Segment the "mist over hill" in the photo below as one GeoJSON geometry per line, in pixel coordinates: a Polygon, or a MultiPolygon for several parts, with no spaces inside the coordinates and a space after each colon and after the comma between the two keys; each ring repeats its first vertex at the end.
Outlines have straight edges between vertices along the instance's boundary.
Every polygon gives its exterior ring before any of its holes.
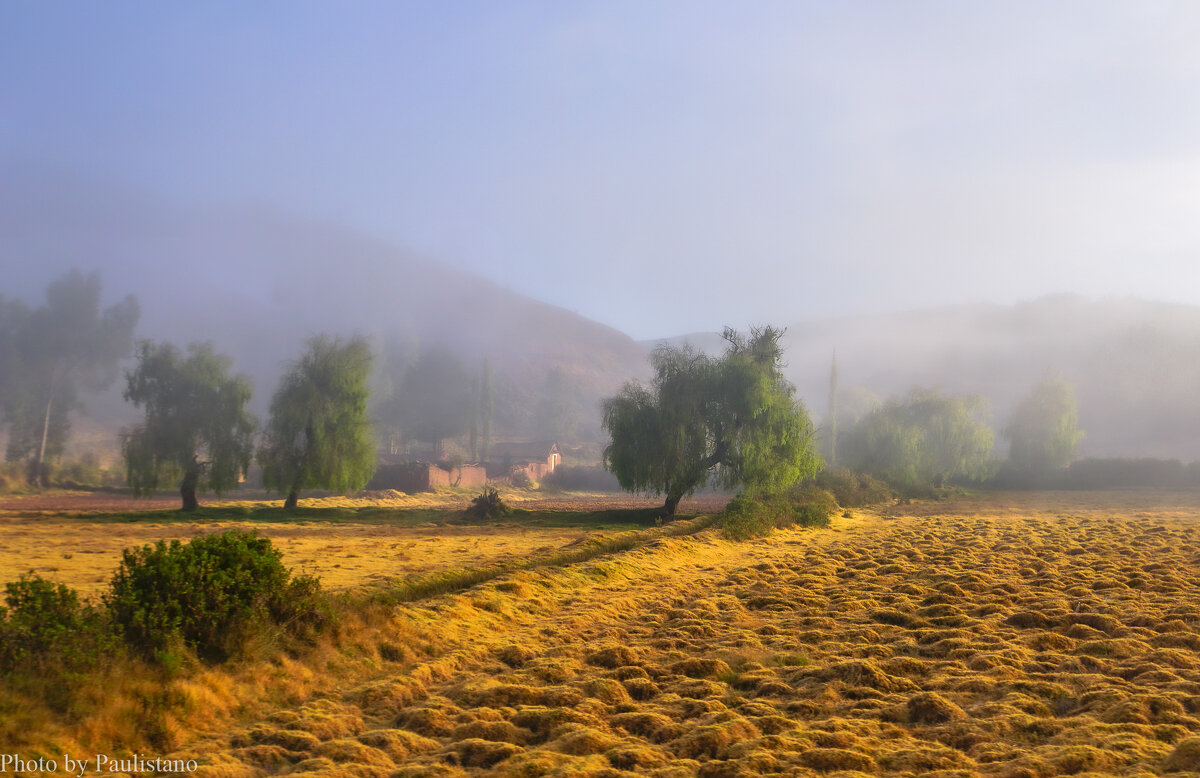
{"type": "MultiPolygon", "coordinates": [[[[1086,431],[1079,455],[1200,459],[1200,404],[1195,400],[1200,386],[1200,306],[1131,299],[1092,300],[1070,295],[1056,295],[1014,305],[975,305],[791,323],[784,339],[788,374],[819,425],[827,414],[831,363],[836,351],[839,371],[839,421],[843,426],[878,401],[917,387],[937,388],[952,394],[980,393],[989,400],[993,426],[999,431],[1008,423],[1014,406],[1048,371],[1059,374],[1075,388],[1081,427],[1086,431]]],[[[705,351],[718,352],[724,342],[715,333],[699,333],[667,340],[675,344],[689,342],[705,351]]],[[[998,452],[1004,452],[1003,436],[997,434],[998,452]]]]}
{"type": "MultiPolygon", "coordinates": [[[[7,167],[3,171],[8,186],[0,189],[0,252],[6,269],[0,294],[39,303],[47,283],[72,267],[101,271],[106,297],[135,293],[144,309],[137,336],[180,343],[209,339],[256,382],[255,412],[263,414],[285,363],[299,355],[305,338],[318,333],[367,335],[380,355],[379,366],[427,345],[455,350],[472,369],[488,356],[498,379],[533,400],[549,370],[558,369],[572,378],[579,395],[583,436],[600,437],[598,402],[632,378],[648,378],[647,354],[656,343],[689,341],[708,351],[720,351],[723,341],[713,332],[640,343],[612,328],[340,226],[254,207],[216,209],[170,204],[110,184],[7,167]]],[[[827,411],[830,364],[836,351],[840,374],[839,409],[843,426],[881,399],[921,386],[953,393],[980,393],[990,400],[993,426],[1002,430],[1018,400],[1047,372],[1056,372],[1075,387],[1084,437],[1082,456],[1149,456],[1200,459],[1200,405],[1193,399],[1200,384],[1200,307],[1132,299],[1093,300],[1061,294],[1015,305],[968,305],[791,323],[785,336],[786,372],[820,425],[827,411]]],[[[88,399],[92,420],[76,426],[76,432],[100,440],[135,414],[119,400],[119,387],[105,397],[88,399]]]]}
{"type": "MultiPolygon", "coordinates": [[[[551,369],[560,369],[578,386],[587,417],[583,425],[597,431],[598,398],[615,391],[626,377],[647,373],[643,347],[619,331],[504,288],[492,282],[335,225],[252,207],[217,209],[166,204],[112,184],[5,169],[6,187],[0,188],[0,253],[5,259],[5,278],[0,294],[40,304],[47,283],[73,267],[102,273],[104,295],[115,299],[132,292],[143,306],[137,337],[184,343],[209,339],[255,382],[254,410],[262,414],[286,362],[299,356],[306,338],[318,333],[367,335],[380,357],[377,366],[430,345],[455,351],[472,372],[488,357],[498,380],[532,395],[551,369]]],[[[126,417],[111,397],[90,402],[105,416],[126,417]]]]}

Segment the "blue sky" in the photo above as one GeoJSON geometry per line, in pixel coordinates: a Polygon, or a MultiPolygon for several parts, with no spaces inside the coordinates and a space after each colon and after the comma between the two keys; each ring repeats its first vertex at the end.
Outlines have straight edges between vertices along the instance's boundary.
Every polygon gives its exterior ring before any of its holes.
{"type": "Polygon", "coordinates": [[[118,181],[182,205],[262,204],[351,226],[645,338],[731,326],[979,301],[1009,302],[1055,292],[1200,301],[1200,4],[1149,2],[977,3],[415,2],[285,3],[11,2],[0,9],[0,160],[118,181]]]}

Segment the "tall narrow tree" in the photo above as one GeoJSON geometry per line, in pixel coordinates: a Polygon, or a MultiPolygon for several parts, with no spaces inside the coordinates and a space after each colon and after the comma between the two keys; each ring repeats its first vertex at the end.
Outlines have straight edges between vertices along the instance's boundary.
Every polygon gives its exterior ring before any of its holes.
{"type": "Polygon", "coordinates": [[[271,415],[258,456],[265,487],[286,493],[285,510],[295,510],[301,489],[317,487],[345,492],[361,489],[375,472],[375,448],[367,416],[368,380],[372,359],[368,344],[360,337],[344,342],[324,335],[309,339],[306,352],[284,376],[271,404],[271,415]]]}

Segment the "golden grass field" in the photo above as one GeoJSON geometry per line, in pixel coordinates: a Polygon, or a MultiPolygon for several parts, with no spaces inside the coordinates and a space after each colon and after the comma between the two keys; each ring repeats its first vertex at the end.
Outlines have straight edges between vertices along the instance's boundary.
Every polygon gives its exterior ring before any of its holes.
{"type": "MultiPolygon", "coordinates": [[[[1200,774],[1200,493],[1003,494],[856,511],[827,529],[779,531],[767,539],[733,544],[712,529],[682,537],[662,537],[634,550],[572,565],[512,572],[476,587],[395,607],[302,658],[279,657],[237,670],[207,669],[172,686],[185,713],[168,723],[155,755],[196,759],[206,776],[318,775],[405,776],[659,775],[664,776],[824,775],[1005,776],[1200,774]]],[[[306,556],[356,565],[335,583],[347,587],[408,564],[455,566],[568,542],[574,530],[429,528],[427,541],[341,524],[276,535],[291,565],[306,556]]],[[[43,517],[44,528],[12,518],[4,531],[27,530],[16,543],[26,547],[56,533],[105,533],[77,519],[43,517]]],[[[193,529],[121,524],[119,532],[181,532],[193,529]]],[[[83,748],[79,733],[58,741],[83,748]]]]}

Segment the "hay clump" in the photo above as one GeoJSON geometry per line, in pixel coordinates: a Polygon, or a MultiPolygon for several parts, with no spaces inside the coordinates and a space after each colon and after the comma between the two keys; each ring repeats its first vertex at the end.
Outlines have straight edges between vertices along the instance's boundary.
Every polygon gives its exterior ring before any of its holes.
{"type": "Polygon", "coordinates": [[[475,738],[453,742],[447,749],[447,754],[456,757],[457,762],[464,767],[489,768],[523,751],[521,747],[505,742],[496,742],[475,738]]]}
{"type": "Polygon", "coordinates": [[[492,721],[477,720],[457,725],[449,736],[455,740],[479,739],[498,742],[504,742],[521,745],[529,741],[532,736],[532,732],[526,729],[520,728],[509,721],[492,721]]]}
{"type": "Polygon", "coordinates": [[[814,748],[800,754],[800,761],[805,765],[811,768],[822,772],[845,771],[876,772],[878,767],[874,759],[868,755],[855,751],[837,748],[814,748]]]}
{"type": "Polygon", "coordinates": [[[608,721],[611,726],[655,743],[662,743],[680,736],[681,728],[675,721],[660,713],[646,711],[622,713],[609,717],[608,721]]]}
{"type": "Polygon", "coordinates": [[[575,756],[584,756],[601,753],[619,745],[619,740],[613,736],[591,727],[577,725],[559,735],[555,740],[545,745],[548,749],[575,756]]]}
{"type": "Polygon", "coordinates": [[[712,658],[689,657],[671,665],[670,670],[674,673],[692,678],[708,678],[731,674],[731,668],[724,660],[712,658]]]}
{"type": "Polygon", "coordinates": [[[640,664],[641,657],[639,652],[628,646],[622,645],[614,645],[603,648],[588,655],[586,662],[591,665],[613,669],[624,666],[640,664]]]}
{"type": "Polygon", "coordinates": [[[1200,772],[1200,737],[1190,737],[1179,742],[1163,762],[1163,768],[1165,772],[1200,772]]]}
{"type": "Polygon", "coordinates": [[[631,702],[631,697],[625,686],[615,680],[607,678],[599,678],[588,681],[583,689],[588,696],[610,705],[617,705],[631,702]]]}
{"type": "Polygon", "coordinates": [[[745,718],[735,716],[728,720],[700,727],[685,733],[671,743],[671,749],[677,756],[687,758],[706,758],[711,759],[722,758],[729,747],[737,743],[760,737],[761,733],[754,725],[745,718]]]}
{"type": "Polygon", "coordinates": [[[932,724],[965,719],[967,714],[956,704],[933,692],[925,692],[910,697],[907,703],[907,711],[910,722],[932,724]]]}
{"type": "Polygon", "coordinates": [[[658,687],[654,682],[647,678],[629,678],[623,682],[624,687],[629,696],[634,700],[643,701],[649,700],[658,695],[660,691],[658,687]]]}
{"type": "Polygon", "coordinates": [[[359,742],[377,749],[385,753],[394,761],[398,762],[409,759],[413,755],[437,750],[440,746],[439,742],[403,729],[379,729],[361,733],[358,737],[359,742]]]}
{"type": "Polygon", "coordinates": [[[865,687],[886,693],[917,690],[917,685],[907,679],[889,675],[869,661],[852,661],[835,665],[819,673],[826,680],[840,680],[849,685],[865,687]]]}

